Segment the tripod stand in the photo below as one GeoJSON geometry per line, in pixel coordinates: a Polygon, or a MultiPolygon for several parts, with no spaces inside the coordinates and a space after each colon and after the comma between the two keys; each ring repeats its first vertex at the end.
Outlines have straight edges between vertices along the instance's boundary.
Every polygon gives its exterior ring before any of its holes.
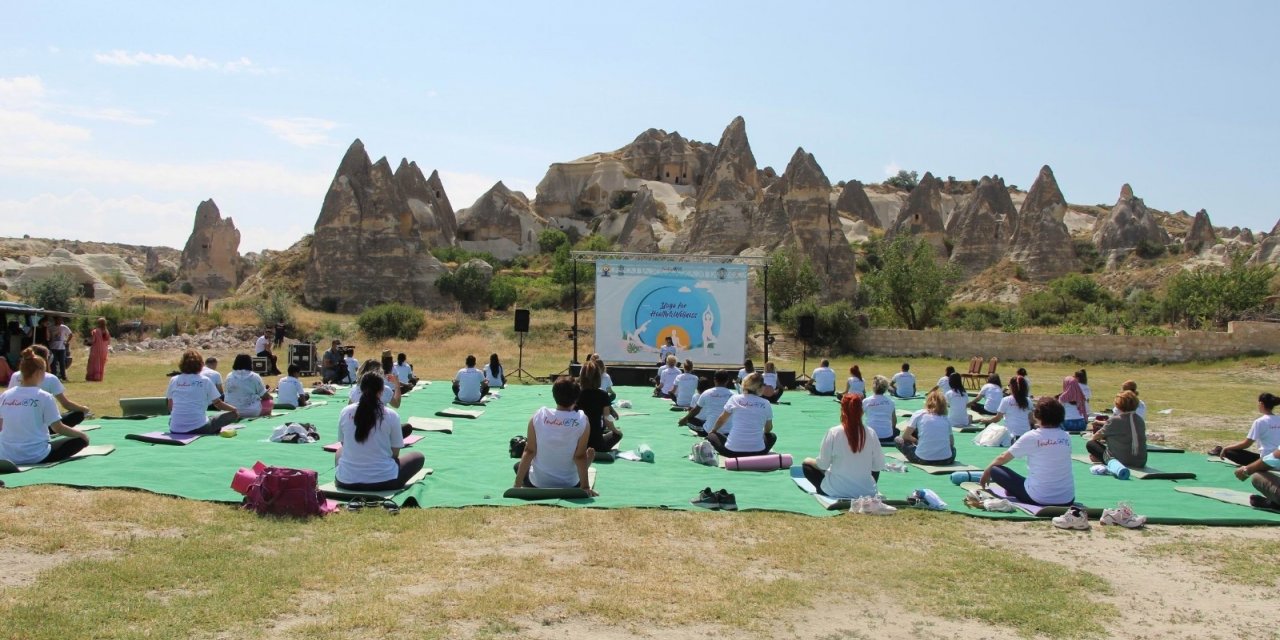
{"type": "Polygon", "coordinates": [[[804,385],[802,384],[811,382],[812,380],[807,374],[807,339],[801,337],[802,347],[802,370],[796,378],[796,383],[799,387],[804,385]]]}
{"type": "Polygon", "coordinates": [[[523,348],[526,332],[518,332],[519,336],[519,352],[517,369],[513,372],[513,376],[523,382],[525,378],[534,379],[534,377],[522,368],[523,353],[523,348]]]}

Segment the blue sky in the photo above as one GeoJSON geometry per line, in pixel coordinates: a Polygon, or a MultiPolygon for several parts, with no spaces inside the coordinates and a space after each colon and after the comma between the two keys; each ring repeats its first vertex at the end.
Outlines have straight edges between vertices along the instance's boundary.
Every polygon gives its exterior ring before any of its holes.
{"type": "Polygon", "coordinates": [[[183,246],[198,202],[211,196],[242,231],[241,251],[285,248],[312,229],[332,174],[350,141],[361,137],[371,155],[414,159],[426,170],[439,169],[455,209],[467,206],[497,179],[530,194],[550,163],[622,146],[653,126],[714,143],[733,116],[744,115],[757,161],[781,170],[798,145],[813,153],[831,180],[879,181],[898,167],[969,179],[995,173],[1026,189],[1043,163],[1051,164],[1070,202],[1112,204],[1126,181],[1154,208],[1208,210],[1215,224],[1269,230],[1280,215],[1273,188],[1280,128],[1276,121],[1280,2],[1095,2],[1055,3],[645,2],[368,3],[359,9],[350,3],[27,3],[3,0],[0,47],[0,234],[183,246]]]}

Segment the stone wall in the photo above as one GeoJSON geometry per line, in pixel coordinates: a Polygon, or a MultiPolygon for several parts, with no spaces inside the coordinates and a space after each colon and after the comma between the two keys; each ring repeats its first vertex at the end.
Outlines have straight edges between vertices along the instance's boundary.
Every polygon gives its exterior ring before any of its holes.
{"type": "Polygon", "coordinates": [[[1280,323],[1231,322],[1226,332],[1182,331],[1171,337],[1155,337],[1100,335],[1060,335],[990,332],[944,331],[918,331],[891,329],[862,329],[855,340],[857,353],[891,356],[927,355],[965,361],[974,355],[995,356],[1006,362],[1076,360],[1088,362],[1105,361],[1140,362],[1178,362],[1229,357],[1261,352],[1280,353],[1280,323]]]}

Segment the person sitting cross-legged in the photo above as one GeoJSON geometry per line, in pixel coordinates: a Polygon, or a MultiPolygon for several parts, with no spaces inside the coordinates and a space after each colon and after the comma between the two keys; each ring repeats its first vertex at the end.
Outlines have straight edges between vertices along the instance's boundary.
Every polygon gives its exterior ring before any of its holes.
{"type": "MultiPolygon", "coordinates": [[[[715,386],[699,394],[697,402],[677,423],[681,426],[686,426],[696,434],[702,437],[706,437],[705,425],[709,423],[715,425],[723,411],[726,402],[735,394],[730,386],[734,378],[728,370],[720,369],[714,375],[714,382],[715,386]]],[[[728,434],[732,428],[730,422],[721,429],[722,433],[728,434]]]]}
{"type": "Polygon", "coordinates": [[[742,381],[742,393],[733,395],[725,403],[723,411],[706,437],[720,455],[727,457],[746,457],[768,453],[777,440],[776,434],[772,433],[772,405],[759,395],[763,382],[763,376],[758,372],[749,375],[742,381]],[[726,424],[730,426],[727,436],[722,431],[726,424]]]}
{"type": "Polygon", "coordinates": [[[592,496],[598,495],[590,485],[589,468],[596,451],[589,446],[589,421],[583,412],[575,408],[581,391],[578,383],[571,378],[562,376],[552,385],[552,396],[556,406],[539,408],[529,421],[523,454],[515,466],[516,476],[514,486],[518,488],[567,488],[578,487],[587,491],[592,496]]]}
{"type": "Polygon", "coordinates": [[[676,356],[668,356],[666,363],[658,371],[653,397],[665,398],[674,400],[675,379],[680,375],[681,371],[678,365],[676,356]]]}
{"type": "Polygon", "coordinates": [[[1061,428],[1066,415],[1063,405],[1054,397],[1043,397],[1037,400],[1034,414],[1040,426],[1021,437],[1007,450],[995,458],[983,473],[980,484],[985,487],[994,482],[1003,488],[1010,499],[1029,504],[1048,506],[1065,506],[1073,504],[1075,495],[1071,455],[1071,435],[1061,428]],[[1028,474],[1024,477],[1004,466],[1015,458],[1026,458],[1028,474]]]}
{"type": "Polygon", "coordinates": [[[452,387],[456,400],[465,403],[479,403],[489,392],[489,388],[482,371],[476,368],[476,359],[474,355],[467,355],[465,362],[465,367],[459,370],[455,376],[452,387]]]}
{"type": "Polygon", "coordinates": [[[810,394],[822,396],[835,396],[836,374],[830,367],[830,363],[827,359],[823,359],[818,367],[813,370],[810,381],[805,385],[810,394]]]}
{"type": "Polygon", "coordinates": [[[808,458],[803,461],[802,468],[805,476],[821,494],[837,498],[855,498],[878,495],[877,484],[880,472],[885,469],[885,458],[882,447],[878,445],[876,432],[862,423],[863,399],[858,393],[846,393],[841,399],[841,423],[829,429],[822,442],[819,455],[816,459],[808,458]]]}
{"type": "Polygon", "coordinates": [[[897,439],[898,448],[909,461],[916,464],[946,466],[954,463],[956,452],[951,425],[948,415],[948,404],[942,393],[933,389],[926,398],[926,411],[916,415],[897,439]]]}
{"type": "Polygon", "coordinates": [[[404,452],[403,430],[397,413],[384,405],[382,399],[386,381],[379,372],[368,372],[361,377],[359,387],[361,394],[359,400],[343,409],[338,419],[339,439],[342,446],[335,454],[337,468],[335,482],[339,488],[354,491],[383,491],[401,488],[424,467],[425,459],[422,452],[404,452]]]}

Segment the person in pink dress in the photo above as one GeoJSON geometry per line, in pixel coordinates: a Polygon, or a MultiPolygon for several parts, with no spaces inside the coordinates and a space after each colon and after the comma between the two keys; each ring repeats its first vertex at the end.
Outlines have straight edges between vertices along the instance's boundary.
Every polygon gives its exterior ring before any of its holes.
{"type": "Polygon", "coordinates": [[[110,341],[110,337],[105,318],[99,317],[96,322],[96,326],[91,333],[91,344],[86,373],[86,381],[102,381],[104,376],[110,341]]]}

